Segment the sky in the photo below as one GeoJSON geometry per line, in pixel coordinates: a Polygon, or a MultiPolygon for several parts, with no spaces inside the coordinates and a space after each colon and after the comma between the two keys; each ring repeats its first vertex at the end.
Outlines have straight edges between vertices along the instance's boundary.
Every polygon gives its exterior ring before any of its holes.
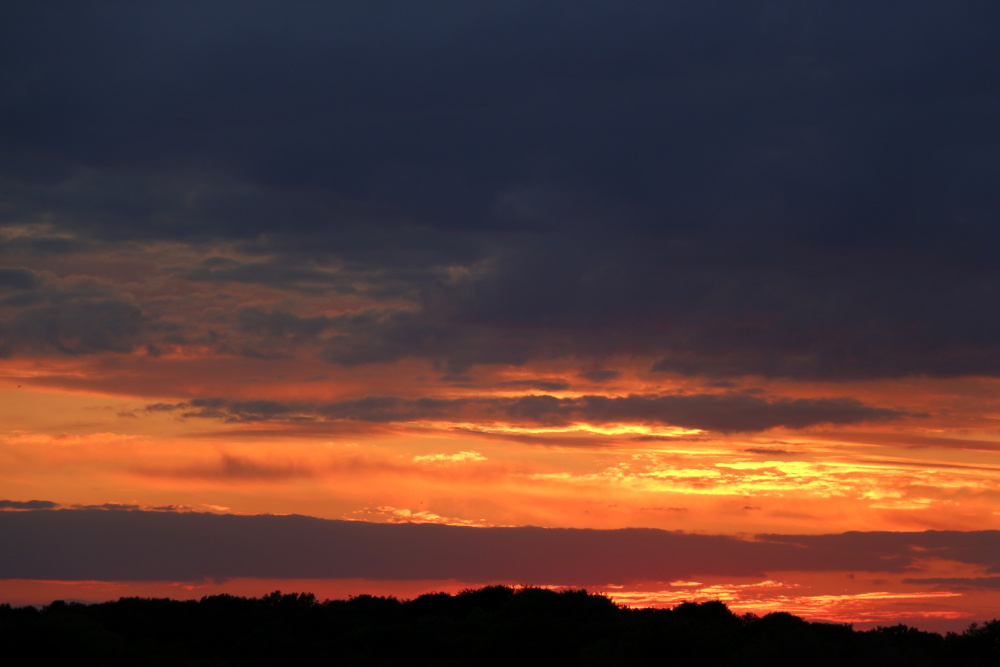
{"type": "Polygon", "coordinates": [[[0,513],[0,603],[41,604],[51,601],[308,591],[330,598],[365,593],[406,597],[496,583],[588,588],[635,607],[720,598],[739,612],[789,611],[813,620],[954,630],[1000,616],[1000,96],[1000,7],[989,1],[534,2],[464,3],[261,1],[9,2],[0,5],[0,513]]]}

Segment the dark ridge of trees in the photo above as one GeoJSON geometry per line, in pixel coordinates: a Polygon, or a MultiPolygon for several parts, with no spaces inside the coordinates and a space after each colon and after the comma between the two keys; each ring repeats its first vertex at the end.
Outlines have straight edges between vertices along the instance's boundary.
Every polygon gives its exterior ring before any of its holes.
{"type": "Polygon", "coordinates": [[[671,609],[633,609],[616,605],[609,598],[581,590],[553,591],[548,589],[489,586],[456,594],[430,593],[411,600],[361,595],[345,600],[318,601],[312,594],[282,594],[279,590],[257,599],[215,594],[197,601],[133,598],[91,605],[56,601],[41,609],[0,605],[0,643],[6,655],[23,655],[49,664],[154,666],[317,665],[515,665],[543,663],[563,665],[690,665],[931,666],[996,667],[1000,662],[1000,620],[971,625],[964,633],[941,635],[900,625],[855,632],[849,625],[809,622],[788,613],[736,615],[721,602],[685,603],[671,609]]]}

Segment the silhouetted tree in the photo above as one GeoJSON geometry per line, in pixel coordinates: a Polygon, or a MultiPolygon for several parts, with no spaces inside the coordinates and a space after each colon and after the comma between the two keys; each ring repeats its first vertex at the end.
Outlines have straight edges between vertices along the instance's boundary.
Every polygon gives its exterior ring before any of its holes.
{"type": "Polygon", "coordinates": [[[721,601],[683,603],[672,609],[631,609],[618,606],[609,598],[584,591],[492,586],[456,594],[430,593],[402,603],[397,598],[360,595],[347,600],[317,601],[312,594],[274,592],[257,599],[215,594],[196,601],[132,598],[92,605],[55,601],[40,610],[0,603],[0,643],[9,655],[30,654],[40,661],[84,665],[295,665],[506,665],[526,662],[608,666],[637,664],[779,666],[783,665],[922,666],[996,667],[1000,662],[1000,621],[994,620],[945,637],[900,625],[855,633],[848,625],[809,622],[785,612],[735,615],[721,601]]]}

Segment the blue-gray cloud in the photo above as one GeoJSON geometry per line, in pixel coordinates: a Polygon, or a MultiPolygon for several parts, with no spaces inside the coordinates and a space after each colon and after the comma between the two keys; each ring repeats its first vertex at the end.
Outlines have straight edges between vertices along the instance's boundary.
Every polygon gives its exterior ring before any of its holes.
{"type": "MultiPolygon", "coordinates": [[[[807,379],[1000,374],[1000,271],[995,260],[1000,241],[999,91],[991,63],[1000,60],[1000,9],[986,2],[945,9],[936,1],[916,0],[902,13],[888,2],[650,3],[589,2],[421,3],[295,3],[278,9],[270,2],[152,2],[99,10],[87,4],[48,6],[16,0],[0,6],[0,75],[3,79],[0,248],[21,259],[113,248],[122,242],[180,242],[204,249],[224,240],[244,255],[163,269],[187,281],[254,282],[294,293],[362,293],[382,306],[345,316],[302,315],[247,304],[232,323],[250,341],[226,348],[269,359],[300,330],[322,337],[318,359],[347,366],[419,357],[459,374],[478,364],[519,364],[560,355],[577,355],[593,368],[620,354],[649,357],[656,371],[722,378],[749,374],[807,379]]],[[[65,328],[65,317],[90,321],[82,340],[47,335],[52,346],[71,353],[127,350],[136,343],[135,312],[116,302],[62,314],[41,309],[3,335],[19,339],[65,328]]],[[[0,276],[0,286],[29,290],[32,280],[15,267],[0,276]]]]}
{"type": "Polygon", "coordinates": [[[145,320],[142,310],[128,297],[111,285],[94,279],[80,279],[46,282],[31,270],[7,269],[0,276],[0,357],[21,353],[53,353],[75,355],[105,352],[129,352],[139,343],[145,320]]]}
{"type": "Polygon", "coordinates": [[[449,399],[433,398],[406,399],[392,396],[375,396],[329,403],[284,402],[268,400],[238,401],[221,398],[197,399],[177,404],[156,404],[146,407],[151,411],[174,411],[185,417],[215,418],[230,422],[345,420],[380,423],[440,420],[489,422],[498,421],[535,426],[565,426],[576,422],[597,423],[638,423],[675,426],[725,432],[762,431],[777,427],[804,428],[821,424],[839,425],[893,420],[915,415],[894,409],[867,405],[853,398],[802,398],[764,397],[741,394],[634,395],[616,397],[593,395],[565,398],[542,394],[516,397],[484,397],[449,399]]]}
{"type": "Polygon", "coordinates": [[[649,581],[667,581],[699,575],[760,576],[769,571],[860,571],[901,573],[914,566],[930,547],[938,557],[995,569],[1000,548],[1000,532],[851,533],[813,536],[773,535],[752,542],[726,536],[690,534],[652,529],[473,528],[425,524],[379,524],[326,520],[297,516],[244,516],[165,512],[76,510],[0,513],[0,527],[5,537],[5,548],[0,551],[0,578],[87,580],[191,580],[234,577],[296,578],[451,579],[466,581],[540,582],[578,586],[649,581]],[[74,545],[71,558],[64,551],[67,544],[74,545]]]}
{"type": "Polygon", "coordinates": [[[59,504],[51,501],[40,500],[18,501],[4,499],[0,501],[0,510],[27,510],[54,509],[60,506],[59,504]]]}

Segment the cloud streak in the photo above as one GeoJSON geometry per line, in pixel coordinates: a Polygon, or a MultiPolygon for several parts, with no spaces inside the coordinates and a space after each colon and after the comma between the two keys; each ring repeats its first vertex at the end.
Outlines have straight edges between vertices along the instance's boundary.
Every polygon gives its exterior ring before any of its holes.
{"type": "Polygon", "coordinates": [[[870,406],[852,398],[765,398],[743,394],[703,394],[699,395],[631,395],[623,397],[588,395],[572,398],[537,395],[508,398],[479,397],[454,399],[375,397],[324,404],[299,404],[274,401],[233,401],[225,399],[196,399],[182,404],[153,404],[146,408],[151,411],[175,411],[186,417],[214,418],[232,422],[319,420],[352,420],[377,423],[426,421],[475,422],[504,422],[519,426],[560,427],[581,423],[599,424],[624,423],[656,424],[722,432],[761,431],[778,427],[797,429],[823,424],[840,425],[893,420],[915,415],[900,410],[870,406]]]}
{"type": "Polygon", "coordinates": [[[54,509],[58,507],[58,503],[50,501],[38,500],[22,501],[6,500],[0,500],[0,510],[29,510],[54,509]]]}
{"type": "Polygon", "coordinates": [[[233,577],[292,578],[455,579],[466,581],[511,581],[590,585],[688,579],[697,575],[761,576],[768,571],[855,571],[902,573],[926,556],[924,549],[933,549],[935,557],[996,569],[1000,534],[996,532],[853,533],[813,536],[764,536],[758,541],[746,541],[733,537],[638,529],[611,530],[467,527],[419,523],[386,524],[323,520],[300,516],[248,516],[136,511],[43,510],[0,514],[0,520],[8,545],[0,556],[0,578],[91,580],[192,580],[233,577]],[[59,546],[74,543],[74,558],[63,558],[59,546]]]}

